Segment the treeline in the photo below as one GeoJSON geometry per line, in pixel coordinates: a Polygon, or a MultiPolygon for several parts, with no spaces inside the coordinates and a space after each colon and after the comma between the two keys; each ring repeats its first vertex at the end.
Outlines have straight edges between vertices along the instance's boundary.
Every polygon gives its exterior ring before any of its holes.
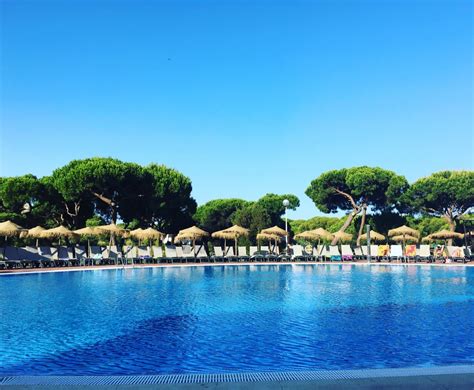
{"type": "MultiPolygon", "coordinates": [[[[285,211],[282,200],[289,199],[289,209],[296,209],[301,201],[293,194],[267,194],[255,201],[239,199],[217,199],[198,206],[193,198],[191,180],[176,170],[160,165],[153,164],[142,166],[109,158],[91,158],[82,160],[75,160],[53,172],[49,177],[37,178],[32,175],[0,178],[0,221],[9,219],[27,228],[36,226],[51,227],[63,224],[73,229],[119,221],[130,229],[152,226],[164,232],[173,233],[194,223],[210,232],[221,230],[233,224],[237,224],[250,229],[250,241],[254,242],[256,233],[264,228],[275,225],[284,226],[283,215],[285,211]]],[[[406,224],[418,229],[424,236],[445,227],[451,230],[460,229],[459,221],[472,213],[474,202],[474,171],[451,171],[439,172],[421,179],[410,185],[405,177],[388,170],[363,166],[325,172],[311,182],[306,190],[306,194],[320,211],[327,213],[345,212],[344,218],[318,217],[303,221],[290,221],[290,229],[296,233],[318,227],[322,227],[332,232],[343,231],[354,233],[357,239],[367,223],[383,234],[393,227],[406,224]]]]}

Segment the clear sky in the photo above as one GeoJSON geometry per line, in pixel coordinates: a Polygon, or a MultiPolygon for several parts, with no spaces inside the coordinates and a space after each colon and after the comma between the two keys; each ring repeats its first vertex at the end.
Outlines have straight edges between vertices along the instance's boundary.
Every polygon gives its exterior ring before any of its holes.
{"type": "Polygon", "coordinates": [[[32,173],[41,177],[73,159],[97,156],[110,156],[143,164],[158,162],[175,168],[192,178],[194,197],[201,203],[215,198],[238,197],[253,200],[268,192],[298,194],[303,205],[289,217],[308,218],[318,213],[304,192],[311,180],[326,170],[361,165],[379,166],[405,174],[409,181],[442,169],[473,169],[473,1],[402,1],[300,1],[296,0],[212,1],[99,1],[83,0],[45,1],[1,0],[1,138],[0,175],[8,176],[32,173]]]}

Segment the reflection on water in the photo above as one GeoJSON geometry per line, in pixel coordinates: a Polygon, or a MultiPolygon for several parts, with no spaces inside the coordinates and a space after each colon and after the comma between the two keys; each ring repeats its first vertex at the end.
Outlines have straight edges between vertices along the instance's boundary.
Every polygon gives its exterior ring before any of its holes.
{"type": "Polygon", "coordinates": [[[144,268],[11,276],[0,278],[0,331],[6,343],[0,343],[0,374],[117,374],[143,374],[189,372],[269,371],[458,364],[474,362],[474,269],[465,267],[432,267],[373,265],[356,266],[347,264],[321,265],[291,265],[144,268]]]}

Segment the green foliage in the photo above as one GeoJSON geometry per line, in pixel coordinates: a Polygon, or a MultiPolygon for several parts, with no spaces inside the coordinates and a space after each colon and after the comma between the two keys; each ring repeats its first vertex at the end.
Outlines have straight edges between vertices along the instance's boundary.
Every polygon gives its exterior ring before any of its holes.
{"type": "Polygon", "coordinates": [[[434,216],[441,216],[446,218],[450,224],[454,224],[457,219],[474,207],[474,172],[470,171],[443,171],[418,180],[412,185],[404,198],[404,203],[411,207],[412,212],[421,212],[434,216]]]}
{"type": "Polygon", "coordinates": [[[90,218],[85,221],[85,226],[88,227],[94,227],[104,225],[105,223],[104,219],[102,218],[98,215],[94,215],[94,216],[90,218]]]}
{"type": "Polygon", "coordinates": [[[334,170],[324,173],[311,182],[310,186],[307,188],[306,193],[320,210],[327,213],[336,212],[339,210],[352,210],[365,204],[375,210],[382,210],[391,209],[397,206],[402,195],[408,189],[408,184],[405,178],[385,169],[364,166],[346,169],[334,170]]]}
{"type": "Polygon", "coordinates": [[[443,229],[449,229],[449,225],[446,219],[438,217],[422,216],[419,217],[407,216],[407,224],[411,227],[420,231],[422,237],[424,237],[435,232],[439,231],[443,229]]]}
{"type": "Polygon", "coordinates": [[[146,172],[151,175],[152,195],[148,199],[144,199],[144,202],[147,206],[146,211],[146,222],[155,225],[159,230],[171,233],[177,233],[179,230],[192,225],[193,221],[192,217],[196,211],[196,201],[191,197],[192,187],[191,180],[179,172],[163,165],[152,164],[146,167],[146,172]]]}
{"type": "Polygon", "coordinates": [[[283,202],[286,198],[289,202],[289,206],[287,207],[291,210],[295,210],[300,204],[299,198],[294,195],[290,194],[286,194],[280,195],[269,193],[260,198],[257,202],[262,208],[266,210],[270,218],[270,222],[267,227],[276,225],[283,226],[281,217],[282,217],[285,211],[285,207],[283,206],[283,202]]]}
{"type": "Polygon", "coordinates": [[[62,222],[61,210],[61,201],[60,197],[48,181],[43,179],[39,180],[34,175],[26,175],[16,177],[0,178],[0,218],[3,220],[9,219],[25,227],[32,227],[37,225],[41,225],[45,227],[55,226],[62,222]]]}
{"type": "Polygon", "coordinates": [[[215,199],[217,200],[212,200],[198,207],[194,216],[194,219],[199,226],[209,232],[213,232],[224,229],[232,225],[232,219],[236,211],[248,205],[250,202],[240,199],[215,199]]]}
{"type": "Polygon", "coordinates": [[[253,202],[248,204],[242,208],[236,211],[232,219],[232,223],[239,225],[246,228],[250,230],[249,238],[251,242],[255,242],[256,235],[259,231],[263,229],[271,226],[272,219],[268,211],[262,205],[257,202],[253,202]]]}

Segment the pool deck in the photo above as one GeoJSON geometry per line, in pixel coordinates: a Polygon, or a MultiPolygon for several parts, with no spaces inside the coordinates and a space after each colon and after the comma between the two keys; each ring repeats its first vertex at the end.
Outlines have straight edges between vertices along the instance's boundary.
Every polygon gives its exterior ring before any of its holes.
{"type": "Polygon", "coordinates": [[[55,376],[47,377],[43,376],[19,377],[0,377],[0,387],[8,389],[31,389],[35,388],[48,389],[82,389],[86,388],[115,389],[253,389],[386,389],[408,388],[413,389],[474,389],[474,365],[469,365],[459,366],[425,367],[385,369],[371,369],[328,371],[315,371],[229,374],[187,374],[136,376],[55,376]]]}
{"type": "Polygon", "coordinates": [[[149,264],[119,265],[76,266],[62,267],[32,268],[8,269],[0,270],[0,275],[38,273],[77,271],[82,271],[116,269],[164,268],[171,267],[191,267],[214,266],[239,266],[258,265],[264,266],[273,265],[334,265],[345,266],[349,265],[364,266],[382,265],[412,267],[410,266],[429,267],[474,267],[474,261],[463,263],[458,262],[446,263],[411,263],[389,262],[374,262],[361,261],[355,262],[351,261],[343,262],[338,261],[336,262],[212,262],[190,263],[171,263],[149,264]]]}

